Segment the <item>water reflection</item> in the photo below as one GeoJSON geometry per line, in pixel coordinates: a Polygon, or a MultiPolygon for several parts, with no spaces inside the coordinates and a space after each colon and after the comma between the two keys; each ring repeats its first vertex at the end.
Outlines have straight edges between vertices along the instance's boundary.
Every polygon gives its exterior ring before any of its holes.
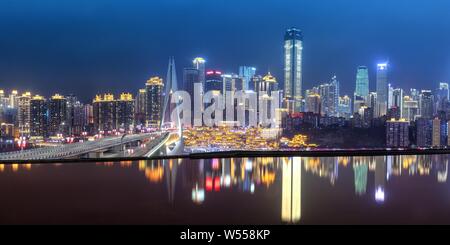
{"type": "MultiPolygon", "coordinates": [[[[170,207],[175,208],[177,202],[187,200],[196,207],[201,209],[209,206],[208,200],[212,200],[227,193],[227,202],[238,202],[248,197],[254,196],[258,200],[273,200],[273,202],[264,204],[270,207],[278,207],[278,222],[291,224],[300,223],[312,205],[306,196],[311,197],[330,195],[330,193],[322,190],[328,189],[336,191],[338,196],[348,189],[356,199],[368,200],[377,206],[384,206],[393,199],[393,195],[389,196],[389,189],[395,187],[389,183],[399,184],[398,180],[410,180],[424,176],[431,177],[436,185],[447,182],[448,170],[448,155],[431,155],[417,156],[408,156],[339,157],[248,158],[208,159],[193,160],[189,159],[176,159],[132,162],[128,161],[116,163],[110,162],[96,163],[95,168],[118,168],[129,169],[133,175],[141,176],[154,186],[164,187],[165,193],[165,198],[170,207]]],[[[0,172],[4,174],[25,171],[32,173],[34,169],[51,167],[53,165],[20,165],[16,164],[8,165],[0,164],[0,172]]],[[[54,166],[59,168],[66,166],[59,164],[54,166]]],[[[161,197],[150,197],[154,200],[161,197]]]]}

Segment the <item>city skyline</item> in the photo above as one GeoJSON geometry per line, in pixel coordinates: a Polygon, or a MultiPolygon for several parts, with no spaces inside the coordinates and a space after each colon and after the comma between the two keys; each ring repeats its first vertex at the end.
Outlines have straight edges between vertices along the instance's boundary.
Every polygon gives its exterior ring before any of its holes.
{"type": "MultiPolygon", "coordinates": [[[[269,71],[283,83],[283,58],[282,35],[286,29],[296,25],[304,34],[303,90],[327,81],[334,73],[339,78],[344,94],[353,95],[355,70],[360,64],[369,67],[370,91],[375,91],[375,65],[390,59],[391,66],[390,83],[404,88],[408,85],[422,89],[427,89],[421,85],[448,81],[450,60],[446,55],[450,38],[445,31],[445,22],[431,17],[419,26],[426,26],[419,35],[405,21],[429,13],[436,15],[448,6],[448,2],[440,2],[432,6],[416,1],[390,3],[385,1],[359,4],[353,1],[346,3],[335,3],[323,0],[326,12],[334,8],[340,10],[326,22],[309,15],[302,15],[302,10],[317,14],[316,3],[295,3],[303,9],[297,14],[285,7],[276,8],[273,14],[286,12],[280,20],[270,20],[265,31],[257,27],[267,21],[251,22],[241,27],[232,24],[242,18],[240,14],[233,22],[225,15],[225,20],[215,21],[196,28],[193,23],[188,22],[185,30],[179,30],[176,18],[158,28],[153,24],[136,17],[127,20],[122,18],[118,9],[122,6],[115,0],[107,4],[100,1],[92,3],[82,2],[78,4],[71,3],[57,4],[50,8],[45,4],[40,4],[39,9],[43,12],[36,12],[37,6],[32,4],[25,6],[19,3],[3,3],[0,28],[7,34],[0,42],[0,81],[5,89],[32,90],[39,94],[44,92],[68,94],[76,94],[84,101],[88,101],[97,93],[109,92],[118,93],[129,87],[130,92],[137,91],[150,76],[165,76],[167,57],[174,56],[177,61],[177,77],[182,77],[182,68],[192,66],[192,59],[198,56],[206,58],[208,68],[237,73],[239,66],[254,66],[261,75],[269,71]],[[109,28],[95,16],[103,16],[98,12],[103,6],[114,10],[112,15],[103,17],[112,21],[111,26],[123,26],[123,28],[109,28]],[[27,45],[19,38],[18,31],[36,36],[39,48],[27,45]],[[46,21],[32,23],[43,13],[47,14],[48,19],[61,18],[60,24],[56,26],[46,21]],[[343,20],[347,23],[362,16],[368,20],[342,27],[331,20],[343,20]],[[75,30],[61,30],[74,20],[75,30]],[[357,31],[359,45],[349,37],[357,31]],[[14,20],[21,16],[26,17],[20,26],[14,20]],[[394,31],[400,28],[404,32],[401,39],[394,31]],[[173,39],[166,38],[168,29],[172,29],[173,39]],[[81,86],[92,86],[92,91],[86,92],[81,86]],[[49,31],[36,32],[41,29],[43,24],[49,31]],[[188,39],[182,38],[185,33],[192,33],[188,39]],[[83,10],[82,15],[76,18],[72,16],[83,10]],[[83,26],[87,23],[92,24],[88,30],[83,26]],[[69,14],[63,18],[58,11],[69,14]],[[238,42],[237,36],[243,36],[242,42],[238,42]],[[412,47],[426,47],[417,51],[412,47]],[[216,42],[225,37],[226,42],[216,42]],[[423,12],[416,12],[418,5],[423,12]],[[401,11],[402,17],[394,16],[401,11]],[[127,39],[118,37],[123,33],[127,39]],[[419,45],[426,42],[434,45],[419,45]]],[[[123,10],[124,16],[144,10],[158,6],[162,13],[155,13],[156,18],[167,13],[166,19],[177,13],[186,14],[181,12],[181,7],[171,1],[150,3],[134,3],[123,10]]],[[[199,7],[201,17],[208,17],[217,13],[237,14],[232,0],[218,5],[194,0],[189,8],[199,7]]],[[[257,3],[247,0],[242,6],[247,8],[257,3]]],[[[258,5],[268,8],[271,4],[259,0],[258,5]]]]}

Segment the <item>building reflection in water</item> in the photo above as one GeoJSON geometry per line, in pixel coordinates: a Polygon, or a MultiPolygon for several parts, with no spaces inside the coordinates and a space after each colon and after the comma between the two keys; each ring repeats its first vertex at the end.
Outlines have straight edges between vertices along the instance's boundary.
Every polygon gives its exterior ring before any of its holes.
{"type": "Polygon", "coordinates": [[[383,203],[385,200],[385,184],[387,177],[387,173],[386,171],[387,165],[390,165],[390,163],[386,161],[386,156],[376,156],[375,159],[375,189],[375,200],[379,203],[383,203]]]}
{"type": "Polygon", "coordinates": [[[353,160],[354,179],[355,193],[356,195],[360,196],[366,194],[367,190],[367,181],[368,171],[369,165],[365,161],[365,157],[354,157],[353,160]]]}
{"type": "Polygon", "coordinates": [[[292,223],[296,223],[300,221],[301,217],[301,185],[302,169],[301,158],[297,157],[292,158],[283,158],[282,165],[282,203],[281,218],[283,222],[292,223]]]}
{"type": "MultiPolygon", "coordinates": [[[[449,155],[410,155],[411,156],[323,157],[257,158],[191,159],[142,160],[135,164],[130,161],[116,163],[112,162],[96,163],[95,166],[128,168],[132,171],[137,168],[151,184],[163,186],[167,193],[168,203],[173,204],[176,200],[176,195],[189,195],[180,197],[180,201],[187,199],[200,206],[205,204],[209,198],[213,198],[212,193],[229,192],[240,192],[250,195],[266,192],[269,188],[272,192],[281,193],[281,205],[280,216],[283,223],[298,223],[302,217],[302,178],[313,176],[326,179],[331,187],[344,184],[339,182],[339,171],[353,171],[353,191],[356,196],[363,196],[369,193],[376,203],[382,204],[389,200],[388,195],[387,185],[392,179],[410,176],[433,176],[438,183],[447,183],[449,155]],[[374,185],[368,185],[368,178],[374,175],[374,185]]],[[[0,164],[0,173],[19,173],[51,165],[11,164],[0,164]]],[[[53,166],[59,168],[66,165],[54,164],[53,166]]],[[[310,185],[303,188],[314,188],[310,185]]]]}

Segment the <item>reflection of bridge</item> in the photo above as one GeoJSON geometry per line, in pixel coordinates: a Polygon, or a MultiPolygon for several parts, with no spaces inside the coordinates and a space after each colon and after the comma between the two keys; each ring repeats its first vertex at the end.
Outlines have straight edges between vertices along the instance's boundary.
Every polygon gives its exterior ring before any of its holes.
{"type": "Polygon", "coordinates": [[[104,138],[98,140],[62,145],[54,147],[46,147],[20,151],[4,153],[0,153],[0,160],[34,160],[57,159],[88,158],[97,158],[108,157],[107,154],[111,157],[116,157],[125,156],[125,150],[126,146],[135,147],[145,143],[145,148],[141,149],[139,155],[133,154],[134,157],[145,156],[149,152],[153,152],[157,150],[162,146],[161,142],[166,142],[169,137],[169,133],[165,133],[161,134],[157,133],[152,133],[148,134],[142,134],[110,137],[104,138]]]}

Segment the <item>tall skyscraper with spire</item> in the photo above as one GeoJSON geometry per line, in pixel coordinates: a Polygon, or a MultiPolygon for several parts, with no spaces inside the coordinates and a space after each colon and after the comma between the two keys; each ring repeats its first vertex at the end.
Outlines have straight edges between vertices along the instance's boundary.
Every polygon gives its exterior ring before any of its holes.
{"type": "Polygon", "coordinates": [[[160,126],[170,126],[176,123],[171,121],[171,114],[174,108],[175,108],[175,104],[171,103],[172,95],[174,92],[178,90],[178,85],[177,78],[176,74],[175,61],[174,57],[170,57],[169,60],[168,70],[166,79],[164,87],[164,93],[163,97],[164,101],[163,112],[162,122],[161,120],[162,125],[160,126]]]}
{"type": "Polygon", "coordinates": [[[285,106],[288,108],[289,112],[299,112],[301,108],[302,90],[302,60],[303,38],[303,34],[299,29],[291,28],[286,31],[284,39],[284,94],[285,106]]]}

